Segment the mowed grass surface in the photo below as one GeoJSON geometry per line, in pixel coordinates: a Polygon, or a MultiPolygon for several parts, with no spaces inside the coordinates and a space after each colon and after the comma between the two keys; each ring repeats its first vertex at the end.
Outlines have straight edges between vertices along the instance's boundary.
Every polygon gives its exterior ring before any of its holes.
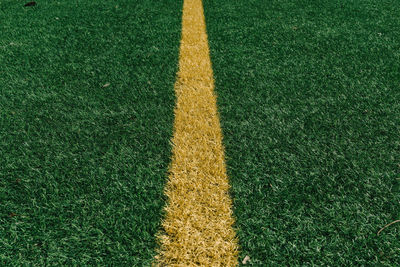
{"type": "Polygon", "coordinates": [[[254,266],[310,265],[329,266],[393,266],[400,265],[400,224],[390,226],[377,237],[377,231],[386,224],[400,218],[399,165],[400,145],[400,1],[353,0],[349,1],[269,1],[265,0],[239,1],[217,1],[205,0],[205,8],[207,27],[228,161],[228,172],[233,187],[232,191],[241,249],[241,260],[248,254],[254,266]]]}
{"type": "Polygon", "coordinates": [[[170,139],[172,135],[174,96],[173,86],[177,69],[182,2],[178,1],[39,1],[36,7],[23,8],[24,2],[7,0],[0,3],[0,265],[131,265],[149,265],[155,252],[155,235],[160,226],[161,209],[164,204],[163,190],[170,154],[170,139]]]}

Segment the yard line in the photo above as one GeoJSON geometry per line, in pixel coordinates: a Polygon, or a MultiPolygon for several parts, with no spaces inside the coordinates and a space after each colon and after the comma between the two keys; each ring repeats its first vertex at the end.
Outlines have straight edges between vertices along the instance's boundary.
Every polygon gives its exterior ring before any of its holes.
{"type": "Polygon", "coordinates": [[[224,157],[224,150],[222,142],[222,136],[214,91],[214,83],[202,4],[202,0],[184,0],[182,26],[182,37],[180,46],[179,69],[175,85],[176,99],[172,160],[168,180],[165,191],[168,201],[165,209],[166,213],[162,224],[163,230],[159,235],[160,248],[155,263],[159,265],[173,265],[188,266],[192,265],[213,266],[236,266],[238,262],[238,242],[233,228],[234,222],[232,210],[232,202],[229,195],[229,186],[224,157]]]}

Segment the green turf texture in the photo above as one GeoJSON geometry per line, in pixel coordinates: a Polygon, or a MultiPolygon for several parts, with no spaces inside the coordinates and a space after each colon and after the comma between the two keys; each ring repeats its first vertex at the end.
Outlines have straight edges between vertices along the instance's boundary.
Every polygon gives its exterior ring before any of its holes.
{"type": "Polygon", "coordinates": [[[24,1],[2,0],[0,4],[0,266],[113,265],[135,266],[149,265],[155,252],[155,235],[159,228],[162,208],[164,204],[163,189],[169,162],[173,120],[174,96],[173,86],[177,69],[181,21],[182,1],[121,0],[117,1],[38,1],[35,7],[23,7],[24,1]]]}
{"type": "Polygon", "coordinates": [[[253,266],[400,266],[400,224],[394,224],[377,236],[378,230],[388,223],[400,218],[400,161],[400,2],[392,0],[375,1],[371,0],[328,1],[253,0],[205,0],[205,12],[222,126],[227,154],[228,172],[233,187],[234,209],[241,249],[240,262],[247,254],[253,266]]]}

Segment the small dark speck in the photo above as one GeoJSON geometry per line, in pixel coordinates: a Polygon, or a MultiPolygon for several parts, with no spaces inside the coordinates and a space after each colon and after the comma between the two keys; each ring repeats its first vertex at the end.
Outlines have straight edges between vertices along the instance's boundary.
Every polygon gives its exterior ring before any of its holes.
{"type": "Polygon", "coordinates": [[[32,1],[27,3],[23,6],[27,7],[30,6],[35,6],[36,4],[36,2],[32,1]]]}

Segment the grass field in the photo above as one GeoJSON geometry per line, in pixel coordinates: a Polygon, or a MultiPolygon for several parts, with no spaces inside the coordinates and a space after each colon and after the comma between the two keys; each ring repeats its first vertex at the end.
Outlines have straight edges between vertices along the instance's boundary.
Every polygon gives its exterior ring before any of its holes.
{"type": "MultiPolygon", "coordinates": [[[[248,264],[256,266],[400,266],[400,223],[392,225],[377,235],[379,229],[400,217],[400,2],[393,0],[374,1],[370,0],[331,1],[291,0],[204,0],[204,10],[224,143],[240,252],[239,262],[249,255],[248,264]]],[[[166,199],[163,193],[171,157],[175,101],[174,84],[177,72],[183,1],[86,1],[37,1],[37,6],[24,8],[21,1],[1,0],[0,5],[0,266],[42,265],[121,265],[150,266],[158,249],[155,236],[160,229],[166,199]]]]}
{"type": "Polygon", "coordinates": [[[234,205],[242,256],[249,255],[255,265],[315,265],[322,266],[379,265],[394,266],[400,264],[400,226],[394,225],[377,237],[376,232],[386,224],[399,218],[400,214],[400,165],[400,16],[400,2],[392,1],[204,1],[210,45],[228,161],[228,171],[233,187],[234,205]]]}
{"type": "Polygon", "coordinates": [[[178,1],[138,1],[97,2],[83,1],[39,1],[36,7],[24,8],[21,1],[0,1],[0,265],[20,266],[24,264],[53,265],[65,264],[72,265],[149,265],[155,252],[155,235],[160,224],[161,210],[164,204],[163,190],[170,154],[170,139],[172,132],[174,97],[173,85],[177,68],[182,2],[178,1]]]}

